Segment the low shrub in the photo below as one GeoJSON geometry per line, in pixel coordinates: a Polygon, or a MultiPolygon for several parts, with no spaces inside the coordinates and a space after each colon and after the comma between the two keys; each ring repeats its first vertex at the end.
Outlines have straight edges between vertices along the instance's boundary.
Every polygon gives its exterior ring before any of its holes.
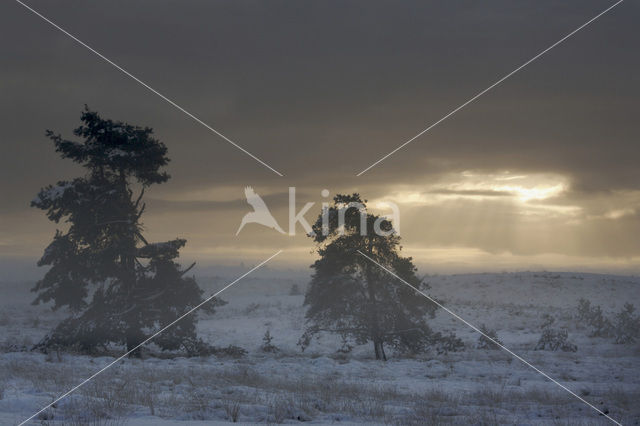
{"type": "Polygon", "coordinates": [[[621,311],[614,315],[613,320],[611,320],[604,315],[600,305],[592,306],[590,301],[580,298],[577,309],[577,319],[584,322],[591,327],[590,337],[613,337],[616,344],[621,344],[634,343],[640,336],[640,316],[635,313],[635,308],[633,304],[626,303],[621,311]]]}
{"type": "Polygon", "coordinates": [[[290,296],[297,296],[302,294],[302,292],[299,285],[295,283],[291,286],[289,293],[290,296]]]}
{"type": "Polygon", "coordinates": [[[272,344],[273,336],[271,335],[269,330],[266,330],[262,340],[263,340],[263,344],[261,345],[261,349],[263,352],[270,353],[274,353],[279,351],[279,350],[276,346],[272,344]]]}
{"type": "Polygon", "coordinates": [[[640,316],[636,315],[634,304],[626,303],[624,307],[614,318],[614,327],[613,331],[615,342],[619,344],[634,343],[640,334],[640,316]]]}
{"type": "Polygon", "coordinates": [[[498,346],[503,344],[499,339],[495,330],[487,328],[483,323],[480,328],[480,331],[485,334],[481,334],[478,340],[477,347],[479,349],[492,350],[496,350],[501,348],[498,346]]]}
{"type": "Polygon", "coordinates": [[[464,342],[453,333],[445,335],[438,332],[434,333],[431,339],[431,346],[435,349],[438,354],[446,354],[450,352],[456,352],[463,351],[465,348],[464,342]]]}
{"type": "Polygon", "coordinates": [[[543,329],[542,334],[534,350],[547,350],[554,351],[561,350],[567,352],[576,352],[578,347],[574,344],[568,341],[568,331],[565,329],[553,329],[549,327],[543,329]]]}
{"type": "Polygon", "coordinates": [[[610,337],[613,333],[613,326],[610,320],[604,316],[603,312],[600,306],[592,306],[590,301],[583,298],[580,298],[577,310],[578,312],[578,320],[583,322],[591,328],[590,337],[610,337]]]}

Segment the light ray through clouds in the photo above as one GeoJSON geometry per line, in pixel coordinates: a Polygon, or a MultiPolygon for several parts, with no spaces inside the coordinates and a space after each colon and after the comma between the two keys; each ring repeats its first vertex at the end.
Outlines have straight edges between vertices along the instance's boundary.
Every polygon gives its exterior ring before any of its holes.
{"type": "Polygon", "coordinates": [[[529,201],[538,201],[551,199],[559,196],[570,189],[569,180],[564,176],[553,174],[513,174],[508,171],[493,174],[465,171],[461,173],[448,175],[440,179],[437,183],[405,188],[392,192],[385,197],[401,204],[436,205],[448,200],[461,199],[481,200],[501,198],[525,204],[529,201]]]}

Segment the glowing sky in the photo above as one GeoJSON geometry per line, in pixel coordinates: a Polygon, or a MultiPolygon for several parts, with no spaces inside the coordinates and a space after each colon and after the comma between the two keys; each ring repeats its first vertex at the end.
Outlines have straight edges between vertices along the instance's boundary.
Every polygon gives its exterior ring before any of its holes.
{"type": "Polygon", "coordinates": [[[204,264],[252,262],[284,248],[279,266],[306,268],[313,258],[311,241],[303,236],[289,237],[251,224],[235,237],[240,220],[249,208],[243,197],[244,186],[254,186],[284,227],[287,222],[287,187],[298,187],[298,204],[316,202],[308,221],[319,213],[322,188],[333,194],[358,191],[373,203],[392,200],[401,207],[401,232],[406,253],[431,270],[488,270],[532,268],[639,271],[640,249],[640,126],[637,115],[640,90],[637,33],[640,5],[626,2],[489,93],[359,178],[355,174],[611,4],[607,1],[471,2],[210,2],[49,2],[32,0],[31,5],[285,174],[280,178],[17,5],[7,1],[0,4],[0,80],[3,154],[0,158],[0,185],[4,194],[0,214],[0,256],[4,266],[18,259],[33,265],[56,229],[41,213],[27,206],[40,187],[80,173],[78,169],[57,158],[43,131],[50,128],[70,137],[85,102],[105,116],[151,127],[169,148],[171,181],[149,191],[145,226],[151,240],[187,237],[184,262],[194,258],[204,264]]]}

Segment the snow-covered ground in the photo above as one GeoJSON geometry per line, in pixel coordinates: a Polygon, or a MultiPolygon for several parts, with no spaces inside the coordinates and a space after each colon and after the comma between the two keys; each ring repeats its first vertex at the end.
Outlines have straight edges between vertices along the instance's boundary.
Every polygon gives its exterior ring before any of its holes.
{"type": "MultiPolygon", "coordinates": [[[[220,295],[229,303],[212,315],[201,315],[199,325],[200,336],[217,346],[237,345],[249,351],[244,357],[165,358],[147,355],[141,360],[127,358],[37,417],[31,424],[213,424],[237,421],[241,423],[288,423],[301,421],[347,424],[612,424],[611,421],[507,353],[477,348],[478,334],[441,309],[431,324],[435,331],[456,333],[466,344],[464,352],[432,353],[410,357],[391,354],[389,362],[374,361],[370,345],[356,346],[350,354],[337,353],[342,343],[337,336],[323,336],[302,353],[296,344],[304,327],[303,295],[289,295],[294,282],[304,291],[305,281],[288,278],[257,278],[249,276],[220,295]],[[279,351],[267,354],[261,350],[262,336],[269,330],[279,351]]],[[[503,344],[622,424],[640,423],[640,344],[613,344],[613,339],[589,337],[589,329],[575,319],[578,300],[585,297],[611,315],[628,302],[640,308],[640,277],[572,273],[526,272],[512,273],[426,276],[431,294],[469,322],[496,330],[503,344]],[[535,351],[546,314],[556,318],[555,326],[568,328],[570,341],[578,346],[577,352],[535,351]]],[[[110,357],[91,357],[64,353],[47,355],[26,351],[66,314],[30,304],[29,283],[2,283],[0,289],[0,424],[17,424],[114,359],[110,357]]],[[[199,282],[209,294],[231,281],[233,277],[200,278],[199,282]]]]}

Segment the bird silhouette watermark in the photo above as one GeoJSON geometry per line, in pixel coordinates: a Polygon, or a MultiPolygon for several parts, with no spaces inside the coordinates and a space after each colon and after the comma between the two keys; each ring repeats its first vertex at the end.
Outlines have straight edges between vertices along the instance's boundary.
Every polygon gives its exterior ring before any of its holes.
{"type": "MultiPolygon", "coordinates": [[[[289,227],[288,232],[281,227],[260,195],[252,187],[246,186],[244,190],[247,203],[252,207],[253,211],[245,214],[236,233],[237,237],[247,224],[258,224],[274,230],[282,234],[296,236],[296,229],[298,224],[302,227],[307,235],[314,236],[316,233],[305,217],[309,210],[314,206],[316,202],[308,202],[296,213],[296,187],[289,187],[289,227]]],[[[398,205],[392,202],[386,201],[378,203],[378,205],[391,210],[391,214],[377,216],[371,228],[376,235],[386,236],[392,234],[399,234],[400,224],[400,211],[398,205]],[[385,221],[393,223],[392,230],[380,225],[385,221]]],[[[366,225],[367,221],[367,208],[364,203],[356,202],[336,204],[333,211],[337,214],[338,232],[343,232],[346,214],[349,209],[354,209],[360,214],[360,229],[361,235],[366,235],[370,227],[366,225]]],[[[321,222],[322,222],[321,233],[326,236],[329,232],[328,222],[331,210],[330,203],[323,201],[322,205],[321,222]]],[[[327,198],[331,192],[324,188],[321,192],[322,198],[327,198]]]]}
{"type": "Polygon", "coordinates": [[[254,191],[252,187],[245,187],[245,196],[248,204],[252,207],[254,211],[248,213],[243,217],[239,228],[236,233],[237,236],[247,223],[256,223],[273,229],[285,235],[285,232],[279,225],[262,198],[254,191]]]}

